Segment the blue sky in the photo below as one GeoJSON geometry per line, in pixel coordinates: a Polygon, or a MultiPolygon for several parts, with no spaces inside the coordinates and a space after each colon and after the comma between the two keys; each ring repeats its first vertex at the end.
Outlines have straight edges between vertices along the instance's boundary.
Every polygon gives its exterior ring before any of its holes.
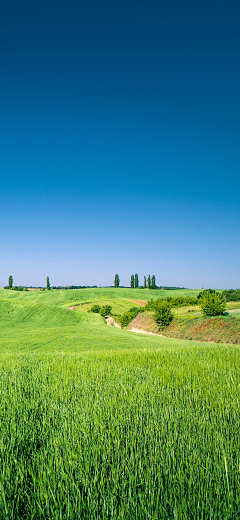
{"type": "Polygon", "coordinates": [[[239,245],[240,131],[240,6],[239,2],[191,1],[109,1],[53,0],[17,1],[10,0],[1,6],[0,27],[0,61],[1,71],[0,94],[1,115],[0,126],[1,152],[0,216],[1,242],[0,285],[6,285],[9,274],[13,274],[14,284],[44,285],[47,274],[52,285],[112,285],[115,273],[119,273],[121,285],[129,285],[131,274],[137,272],[142,284],[144,275],[155,274],[158,285],[223,288],[240,287],[239,245]]]}

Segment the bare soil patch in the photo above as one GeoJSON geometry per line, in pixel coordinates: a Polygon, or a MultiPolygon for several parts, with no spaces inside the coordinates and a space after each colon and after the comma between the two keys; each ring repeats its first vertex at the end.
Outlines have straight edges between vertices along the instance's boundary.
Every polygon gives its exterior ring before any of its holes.
{"type": "Polygon", "coordinates": [[[106,317],[105,320],[106,318],[106,323],[109,325],[111,325],[121,329],[121,326],[117,323],[115,321],[112,317],[106,317]]]}
{"type": "Polygon", "coordinates": [[[138,313],[138,314],[128,326],[127,329],[130,330],[138,330],[139,332],[144,331],[148,333],[159,335],[159,332],[158,327],[151,314],[149,313],[138,313]]]}
{"type": "Polygon", "coordinates": [[[127,300],[129,301],[136,304],[137,305],[143,307],[147,304],[147,300],[127,300]]]}

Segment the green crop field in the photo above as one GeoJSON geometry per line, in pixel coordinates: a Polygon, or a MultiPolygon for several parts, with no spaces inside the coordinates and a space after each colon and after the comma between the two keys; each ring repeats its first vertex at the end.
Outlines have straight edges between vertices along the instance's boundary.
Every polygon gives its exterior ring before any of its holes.
{"type": "Polygon", "coordinates": [[[88,289],[68,290],[54,290],[41,292],[37,291],[19,292],[0,289],[0,297],[20,300],[32,303],[40,303],[48,305],[61,306],[67,306],[87,302],[94,302],[104,300],[130,299],[141,300],[146,300],[160,298],[165,298],[169,296],[175,297],[180,296],[198,296],[199,290],[186,289],[182,290],[150,290],[146,289],[114,288],[86,288],[88,289]]]}
{"type": "Polygon", "coordinates": [[[66,291],[33,292],[0,291],[0,422],[1,426],[0,447],[0,519],[96,520],[165,519],[179,520],[238,519],[240,515],[240,464],[239,407],[240,351],[237,345],[209,344],[133,333],[106,325],[103,318],[96,314],[68,310],[68,306],[114,300],[121,307],[123,301],[182,295],[196,295],[199,291],[157,291],[103,288],[66,291]]]}

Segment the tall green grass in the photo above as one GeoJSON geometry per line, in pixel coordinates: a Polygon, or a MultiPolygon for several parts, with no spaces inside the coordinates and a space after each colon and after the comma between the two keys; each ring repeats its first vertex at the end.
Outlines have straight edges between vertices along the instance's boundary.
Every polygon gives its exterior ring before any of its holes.
{"type": "Polygon", "coordinates": [[[13,300],[11,304],[12,310],[0,303],[0,519],[96,520],[165,519],[179,520],[236,519],[240,517],[240,488],[239,385],[240,367],[239,346],[209,344],[140,335],[106,326],[101,316],[65,310],[53,305],[13,300]]]}

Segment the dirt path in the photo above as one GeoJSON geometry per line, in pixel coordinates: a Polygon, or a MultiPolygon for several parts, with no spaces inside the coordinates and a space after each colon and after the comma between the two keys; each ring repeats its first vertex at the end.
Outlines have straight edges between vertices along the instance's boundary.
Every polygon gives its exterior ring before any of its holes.
{"type": "MultiPolygon", "coordinates": [[[[130,332],[140,333],[143,334],[159,336],[163,336],[160,334],[158,334],[135,328],[131,328],[133,329],[126,329],[130,332]]],[[[120,329],[121,329],[121,327],[112,317],[108,316],[109,317],[105,317],[105,318],[107,325],[114,326],[120,329]]],[[[67,309],[70,310],[74,310],[77,305],[73,306],[71,306],[67,309]]]]}
{"type": "Polygon", "coordinates": [[[163,335],[147,331],[142,329],[133,328],[131,329],[126,329],[130,332],[133,332],[138,333],[150,335],[163,336],[163,335]]]}
{"type": "MultiPolygon", "coordinates": [[[[130,332],[140,333],[150,335],[163,336],[160,334],[149,332],[148,331],[135,328],[131,328],[133,329],[126,329],[130,332]]],[[[115,322],[115,320],[111,317],[106,317],[106,322],[108,325],[112,325],[116,327],[121,329],[121,326],[115,322]]]]}
{"type": "Polygon", "coordinates": [[[115,320],[111,317],[107,317],[105,318],[106,320],[107,325],[112,325],[116,327],[121,329],[121,326],[115,322],[115,320]]]}

